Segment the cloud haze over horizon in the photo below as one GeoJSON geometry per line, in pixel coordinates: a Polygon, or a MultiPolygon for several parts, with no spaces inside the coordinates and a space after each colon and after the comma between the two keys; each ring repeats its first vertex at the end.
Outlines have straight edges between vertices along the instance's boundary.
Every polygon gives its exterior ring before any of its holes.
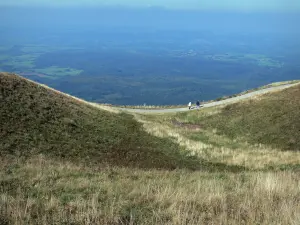
{"type": "Polygon", "coordinates": [[[137,7],[159,7],[173,9],[194,9],[198,10],[219,11],[229,11],[252,12],[300,12],[300,0],[231,0],[150,0],[152,1],[146,0],[8,0],[0,0],[0,6],[47,6],[62,7],[91,6],[114,6],[137,7]]]}

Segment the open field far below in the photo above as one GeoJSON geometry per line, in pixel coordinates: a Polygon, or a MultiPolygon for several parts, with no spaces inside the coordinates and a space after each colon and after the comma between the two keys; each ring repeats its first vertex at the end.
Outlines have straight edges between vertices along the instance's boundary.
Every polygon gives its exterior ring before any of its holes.
{"type": "Polygon", "coordinates": [[[188,35],[184,32],[172,31],[156,32],[157,38],[154,42],[148,32],[140,30],[138,36],[133,35],[136,31],[126,27],[126,32],[114,30],[114,38],[107,38],[112,34],[104,29],[97,29],[89,34],[88,30],[75,32],[68,29],[57,30],[55,24],[55,30],[48,28],[42,32],[22,27],[5,30],[1,28],[3,34],[0,38],[0,71],[7,71],[20,74],[25,77],[45,84],[59,90],[89,101],[119,105],[171,105],[186,104],[190,101],[207,101],[258,87],[275,81],[299,79],[298,53],[299,45],[297,37],[288,41],[277,36],[265,37],[261,34],[254,35],[257,41],[253,41],[252,33],[248,38],[242,34],[236,35],[193,32],[188,35]],[[22,39],[19,34],[22,29],[22,39]]]}

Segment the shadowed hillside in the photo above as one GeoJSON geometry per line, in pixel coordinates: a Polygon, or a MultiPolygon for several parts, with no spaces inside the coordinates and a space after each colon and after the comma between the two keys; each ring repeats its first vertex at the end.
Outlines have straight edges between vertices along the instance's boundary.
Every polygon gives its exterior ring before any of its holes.
{"type": "Polygon", "coordinates": [[[181,151],[178,145],[166,139],[158,138],[150,135],[143,130],[141,125],[133,119],[132,115],[122,114],[116,114],[100,110],[71,98],[12,74],[0,73],[0,156],[11,156],[30,157],[38,154],[42,154],[57,158],[77,161],[88,163],[97,163],[101,165],[127,166],[145,168],[166,168],[170,169],[179,167],[192,168],[197,168],[198,162],[195,158],[189,157],[181,151]]]}

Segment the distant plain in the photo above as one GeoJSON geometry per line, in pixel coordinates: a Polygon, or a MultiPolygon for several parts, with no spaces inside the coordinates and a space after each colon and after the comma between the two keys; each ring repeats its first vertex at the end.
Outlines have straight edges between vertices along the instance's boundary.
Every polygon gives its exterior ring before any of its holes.
{"type": "Polygon", "coordinates": [[[300,66],[299,62],[300,52],[300,35],[295,28],[294,20],[289,20],[283,15],[221,15],[162,11],[158,10],[133,11],[127,10],[110,10],[65,11],[28,9],[28,12],[12,10],[5,10],[0,27],[0,65],[0,71],[13,72],[48,85],[54,88],[89,101],[122,105],[175,105],[213,99],[234,94],[274,82],[289,80],[296,80],[300,78],[300,66]],[[15,14],[19,14],[19,18],[11,17],[15,14]]]}

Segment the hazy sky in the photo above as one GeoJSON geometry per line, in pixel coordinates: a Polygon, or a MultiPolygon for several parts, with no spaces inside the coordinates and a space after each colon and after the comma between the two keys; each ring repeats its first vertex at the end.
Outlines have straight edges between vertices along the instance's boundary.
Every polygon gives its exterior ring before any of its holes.
{"type": "Polygon", "coordinates": [[[253,12],[257,11],[264,12],[283,12],[281,11],[290,12],[300,12],[300,0],[0,0],[0,5],[29,6],[80,6],[119,6],[142,7],[148,7],[155,6],[176,9],[196,9],[218,11],[222,10],[227,11],[248,11],[253,12]]]}

